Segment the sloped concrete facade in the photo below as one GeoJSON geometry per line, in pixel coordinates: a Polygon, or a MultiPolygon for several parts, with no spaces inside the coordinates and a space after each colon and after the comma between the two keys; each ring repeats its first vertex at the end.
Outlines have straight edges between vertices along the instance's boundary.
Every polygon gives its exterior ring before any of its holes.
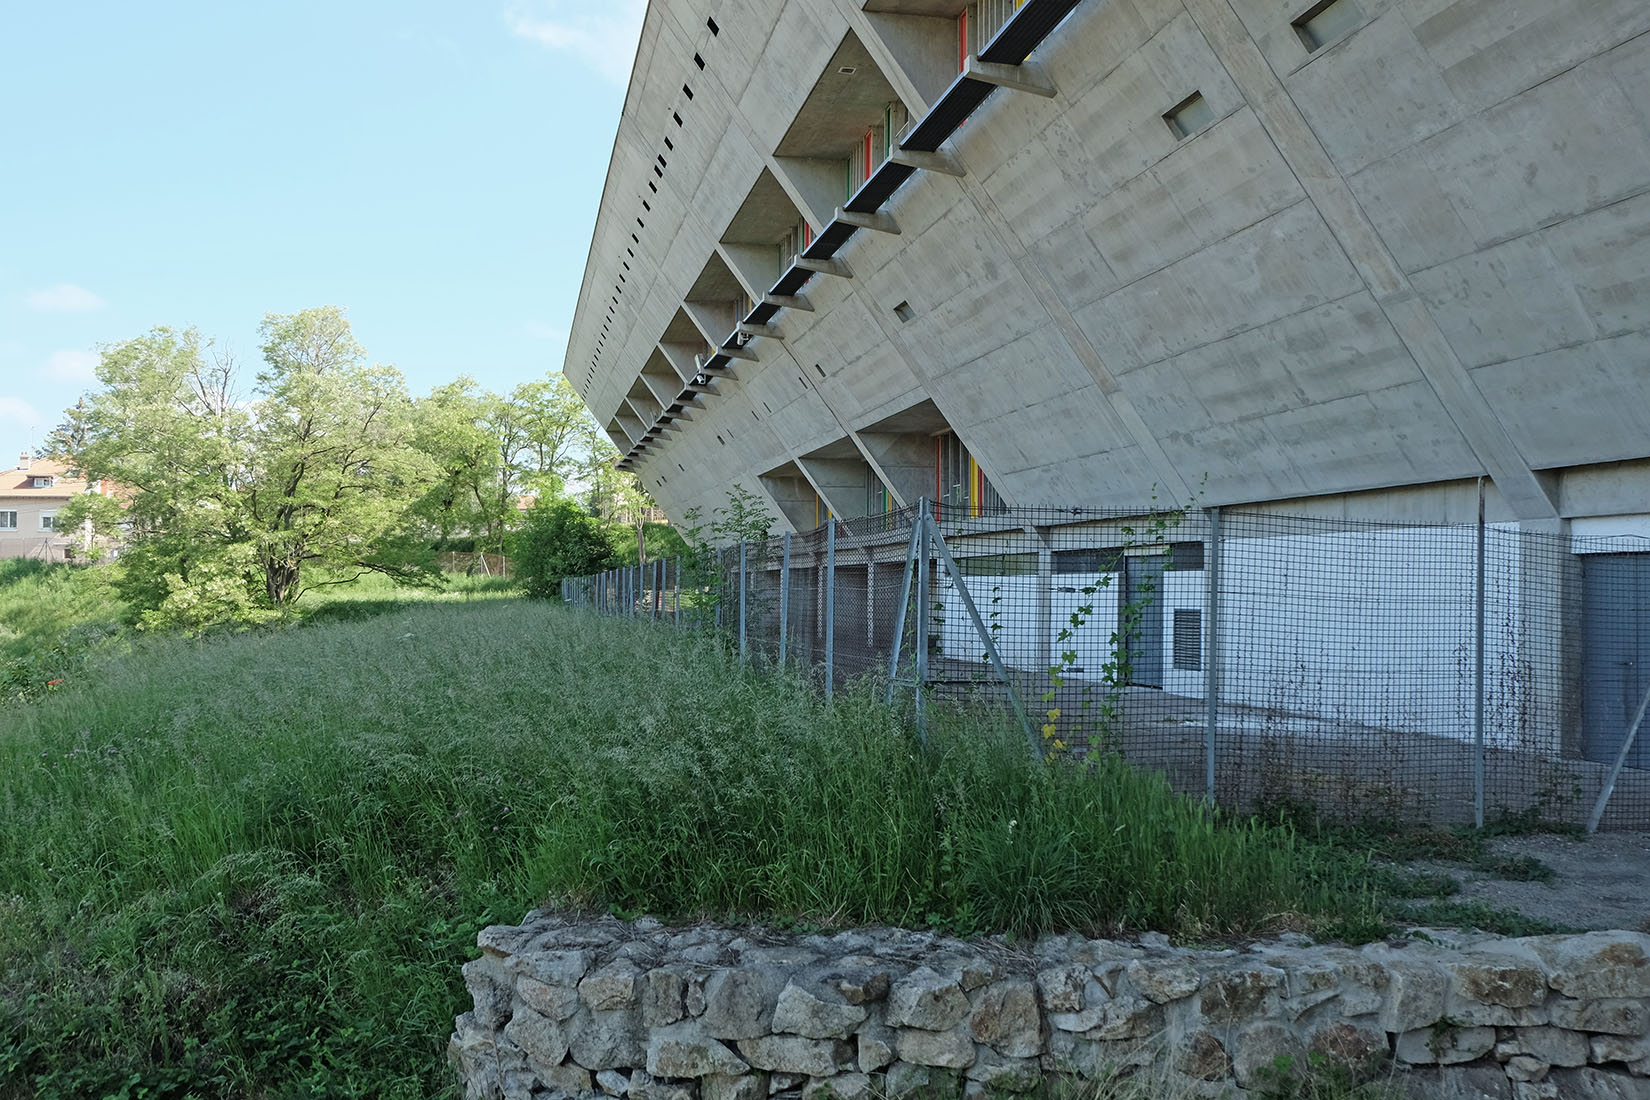
{"type": "Polygon", "coordinates": [[[719,506],[734,483],[766,500],[782,530],[935,495],[933,438],[952,432],[1004,503],[1033,507],[1190,500],[1431,521],[1470,519],[1478,476],[1491,479],[1491,517],[1558,531],[1571,517],[1629,517],[1650,512],[1650,14],[1642,0],[1564,0],[1516,6],[1489,0],[1175,0],[1026,0],[1006,28],[1070,9],[1020,64],[981,63],[980,9],[951,0],[652,0],[617,139],[564,370],[649,489],[672,516],[719,506]],[[937,149],[900,148],[956,103],[961,68],[995,89],[937,149]],[[888,158],[915,168],[873,211],[856,213],[867,174],[888,158]],[[786,252],[792,234],[816,241],[853,234],[822,261],[786,252]]]}

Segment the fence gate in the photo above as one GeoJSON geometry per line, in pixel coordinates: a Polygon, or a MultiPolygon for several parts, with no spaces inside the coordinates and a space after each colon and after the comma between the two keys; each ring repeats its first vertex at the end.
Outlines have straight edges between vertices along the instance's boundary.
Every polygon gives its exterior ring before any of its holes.
{"type": "MultiPolygon", "coordinates": [[[[1602,764],[1613,764],[1650,686],[1650,553],[1604,553],[1583,556],[1584,757],[1602,764]]],[[[1650,736],[1641,728],[1624,762],[1627,768],[1650,768],[1650,736]]]]}

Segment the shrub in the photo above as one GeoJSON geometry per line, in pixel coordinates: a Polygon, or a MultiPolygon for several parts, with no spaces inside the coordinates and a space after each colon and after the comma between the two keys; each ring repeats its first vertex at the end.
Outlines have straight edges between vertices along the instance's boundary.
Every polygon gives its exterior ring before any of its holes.
{"type": "Polygon", "coordinates": [[[513,559],[517,578],[527,595],[536,598],[549,598],[558,595],[562,578],[587,575],[618,564],[615,546],[601,522],[570,500],[542,498],[526,514],[524,527],[514,535],[513,559]]]}

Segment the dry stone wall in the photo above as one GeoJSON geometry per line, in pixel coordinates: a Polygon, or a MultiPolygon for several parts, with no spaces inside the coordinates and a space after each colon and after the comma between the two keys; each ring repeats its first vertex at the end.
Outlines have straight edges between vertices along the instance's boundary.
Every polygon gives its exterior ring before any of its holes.
{"type": "Polygon", "coordinates": [[[1059,936],[1021,945],[878,928],[807,937],[711,926],[672,929],[650,920],[584,919],[534,911],[521,926],[487,928],[479,937],[482,955],[463,969],[475,1007],[458,1018],[448,1053],[471,1100],[558,1100],[607,1096],[641,1100],[859,1100],[925,1096],[973,1098],[1030,1091],[1051,1074],[1090,1080],[1140,1068],[1180,1096],[1264,1096],[1281,1058],[1300,1067],[1319,1057],[1376,1073],[1416,1096],[1452,1098],[1650,1100],[1650,936],[1621,932],[1511,939],[1432,932],[1352,949],[1286,936],[1233,950],[1176,949],[1156,934],[1125,942],[1059,936]]]}

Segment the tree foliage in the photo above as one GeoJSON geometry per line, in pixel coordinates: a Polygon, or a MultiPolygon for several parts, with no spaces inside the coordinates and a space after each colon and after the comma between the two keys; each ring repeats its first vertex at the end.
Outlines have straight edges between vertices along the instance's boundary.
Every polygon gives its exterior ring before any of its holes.
{"type": "Polygon", "coordinates": [[[609,528],[570,499],[542,497],[527,514],[524,525],[515,538],[514,557],[517,578],[527,595],[538,598],[549,598],[558,594],[561,582],[565,577],[589,575],[617,564],[617,554],[609,528]]]}
{"type": "Polygon", "coordinates": [[[430,575],[407,505],[434,479],[433,463],[415,444],[414,408],[397,370],[368,363],[341,310],[328,306],[289,315],[267,315],[261,329],[264,365],[250,381],[233,357],[215,352],[196,331],[162,328],[105,349],[98,373],[104,388],[90,399],[84,443],[74,460],[87,476],[110,480],[132,491],[125,595],[149,626],[199,626],[226,619],[250,620],[285,611],[309,586],[372,570],[413,582],[430,575]]]}
{"type": "Polygon", "coordinates": [[[434,552],[459,544],[497,553],[515,548],[531,557],[535,577],[600,569],[614,554],[613,540],[602,528],[615,520],[641,526],[651,502],[634,478],[612,468],[618,456],[563,375],[522,383],[504,396],[485,391],[464,375],[415,401],[395,368],[371,363],[340,308],[267,315],[260,329],[262,362],[251,372],[192,329],[161,328],[103,349],[99,391],[80,399],[45,443],[87,476],[117,483],[129,504],[121,521],[107,505],[84,505],[99,534],[118,522],[126,534],[123,595],[146,626],[196,628],[224,621],[254,621],[287,613],[307,589],[377,571],[407,584],[432,582],[434,552]],[[526,496],[542,505],[524,520],[517,505],[526,496]],[[561,507],[575,491],[586,506],[561,507]]]}

